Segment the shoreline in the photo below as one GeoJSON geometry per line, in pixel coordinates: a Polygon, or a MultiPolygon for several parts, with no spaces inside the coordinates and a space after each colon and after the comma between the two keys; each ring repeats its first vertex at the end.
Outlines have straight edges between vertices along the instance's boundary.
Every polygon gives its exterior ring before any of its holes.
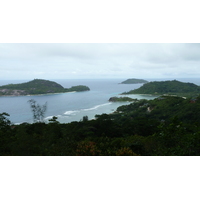
{"type": "MultiPolygon", "coordinates": [[[[94,103],[96,104],[89,106],[87,106],[83,108],[76,109],[70,108],[64,109],[64,110],[57,113],[46,113],[44,119],[45,124],[50,122],[48,120],[52,118],[54,116],[58,117],[57,121],[58,121],[61,123],[70,123],[74,121],[78,122],[83,119],[84,116],[88,116],[89,120],[95,119],[95,115],[100,115],[104,113],[109,115],[115,113],[118,107],[130,104],[135,102],[126,102],[128,101],[120,102],[111,102],[107,101],[99,104],[94,103]]],[[[32,123],[32,117],[31,113],[29,119],[15,120],[11,120],[15,125],[25,123],[32,123]]],[[[151,100],[153,97],[149,95],[150,96],[146,95],[148,96],[144,97],[146,99],[151,100]]],[[[138,100],[143,99],[142,95],[138,100]]],[[[75,92],[71,92],[69,93],[73,93],[75,92]]],[[[59,94],[61,93],[57,93],[55,94],[59,94]]]]}
{"type": "Polygon", "coordinates": [[[75,93],[78,91],[69,91],[71,92],[67,92],[53,93],[48,93],[40,94],[36,94],[22,95],[0,95],[0,97],[15,97],[28,96],[35,96],[46,95],[59,94],[71,93],[75,93]]]}

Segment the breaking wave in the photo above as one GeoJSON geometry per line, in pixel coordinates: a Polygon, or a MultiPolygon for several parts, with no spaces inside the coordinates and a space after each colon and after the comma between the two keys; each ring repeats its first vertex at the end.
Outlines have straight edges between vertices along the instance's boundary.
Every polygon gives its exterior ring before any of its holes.
{"type": "Polygon", "coordinates": [[[63,114],[68,115],[74,115],[79,112],[81,111],[76,110],[78,111],[74,110],[76,111],[67,111],[63,114]]]}
{"type": "Polygon", "coordinates": [[[63,114],[66,115],[76,115],[78,113],[82,112],[95,110],[101,107],[106,106],[111,104],[113,103],[104,103],[106,104],[101,104],[90,108],[77,110],[67,111],[63,114]]]}
{"type": "Polygon", "coordinates": [[[53,118],[54,116],[57,117],[58,118],[63,116],[61,115],[53,115],[53,116],[49,116],[43,119],[45,120],[45,121],[53,118]]]}
{"type": "Polygon", "coordinates": [[[95,110],[99,108],[100,107],[106,106],[111,104],[113,103],[104,103],[106,104],[101,104],[88,109],[82,109],[82,111],[86,111],[95,110]]]}

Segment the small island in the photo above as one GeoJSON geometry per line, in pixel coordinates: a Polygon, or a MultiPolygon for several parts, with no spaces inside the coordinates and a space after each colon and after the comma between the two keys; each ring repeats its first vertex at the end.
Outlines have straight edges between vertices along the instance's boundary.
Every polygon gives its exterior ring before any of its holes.
{"type": "Polygon", "coordinates": [[[33,80],[25,83],[15,84],[11,84],[0,86],[0,96],[15,96],[34,95],[44,94],[57,93],[63,93],[75,91],[75,92],[88,91],[90,90],[90,88],[86,86],[81,85],[77,86],[74,86],[70,88],[65,88],[59,84],[55,82],[47,80],[39,79],[35,79],[33,80]]]}
{"type": "Polygon", "coordinates": [[[121,84],[137,84],[148,83],[148,81],[142,79],[138,79],[132,78],[133,79],[128,79],[125,81],[121,82],[121,84]]]}
{"type": "Polygon", "coordinates": [[[200,94],[200,86],[198,86],[192,83],[185,83],[175,80],[171,81],[158,81],[150,82],[145,84],[139,88],[128,92],[122,93],[123,95],[126,94],[144,94],[161,95],[172,95],[183,96],[183,95],[187,96],[191,96],[200,94]]]}
{"type": "Polygon", "coordinates": [[[134,102],[139,101],[137,99],[133,99],[129,97],[111,97],[109,100],[109,102],[134,102]]]}

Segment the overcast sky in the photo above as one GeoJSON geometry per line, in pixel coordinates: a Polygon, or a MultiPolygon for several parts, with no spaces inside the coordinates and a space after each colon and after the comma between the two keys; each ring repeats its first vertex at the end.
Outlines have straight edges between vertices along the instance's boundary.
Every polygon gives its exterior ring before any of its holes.
{"type": "MultiPolygon", "coordinates": [[[[16,79],[31,80],[35,78],[53,79],[108,78],[173,78],[181,78],[200,77],[200,37],[199,18],[200,20],[199,1],[191,1],[171,0],[164,1],[156,0],[126,0],[122,1],[106,0],[97,1],[87,0],[64,0],[51,1],[43,0],[26,1],[22,0],[1,1],[0,12],[1,23],[0,40],[0,80],[12,80],[16,79]],[[156,42],[161,43],[165,42],[168,44],[147,44],[143,42],[156,42]],[[182,44],[185,43],[199,42],[199,44],[182,44]],[[129,44],[141,42],[145,44],[129,44]],[[71,44],[79,42],[84,44],[71,44]],[[67,43],[65,44],[52,44],[54,43],[67,43]],[[168,43],[180,43],[181,44],[170,44],[168,43]]],[[[185,197],[191,195],[195,197],[200,194],[194,192],[196,182],[190,179],[200,172],[193,168],[199,164],[190,161],[182,163],[178,160],[175,164],[168,161],[160,166],[161,162],[154,159],[154,165],[149,166],[153,172],[155,181],[150,189],[154,189],[156,184],[160,191],[154,199],[160,199],[164,188],[168,187],[168,177],[177,176],[178,170],[174,170],[174,165],[183,172],[190,171],[188,175],[184,176],[185,181],[174,182],[178,187],[176,195],[185,197]],[[163,170],[168,171],[161,181],[159,174],[163,174],[163,170]],[[172,163],[173,167],[170,171],[168,164],[172,163]],[[195,182],[189,186],[184,182],[195,182]],[[186,192],[179,193],[187,186],[186,192]]],[[[60,170],[60,166],[73,167],[67,171],[71,171],[81,164],[76,162],[70,166],[60,161],[48,163],[44,161],[42,166],[44,170],[38,169],[31,163],[28,170],[33,166],[39,176],[44,176],[44,172],[49,166],[51,170],[58,169],[61,178],[66,171],[66,167],[60,170]]],[[[17,163],[9,160],[8,165],[3,166],[5,171],[14,164],[19,172],[10,174],[19,182],[26,187],[27,179],[24,172],[27,161],[17,163]],[[20,173],[20,181],[18,175],[20,173]]],[[[125,166],[126,168],[118,179],[124,182],[124,171],[128,178],[131,172],[127,167],[131,164],[125,161],[126,165],[113,164],[113,159],[108,165],[117,172],[125,166]]],[[[102,170],[102,165],[107,164],[108,160],[103,160],[95,166],[101,172],[99,178],[110,177],[110,170],[102,170]]],[[[141,181],[141,174],[152,180],[151,173],[144,174],[144,170],[133,176],[136,181],[141,181]]],[[[127,193],[126,183],[114,197],[118,197],[122,194],[128,197],[132,194],[127,193]]],[[[35,186],[38,180],[34,172],[28,185],[35,186]]],[[[91,175],[91,167],[94,163],[90,162],[82,167],[91,175]]],[[[66,196],[66,192],[62,194],[59,187],[53,189],[54,195],[66,196]]],[[[43,191],[49,190],[51,182],[45,182],[43,191]]],[[[143,159],[137,169],[142,169],[147,163],[143,159]]],[[[111,183],[113,191],[119,186],[117,181],[111,183]]],[[[84,173],[79,172],[78,176],[85,180],[84,173]]],[[[67,178],[74,181],[74,173],[67,178]]],[[[6,198],[9,194],[5,189],[3,194],[6,198]]],[[[7,172],[2,180],[8,181],[7,172]]],[[[139,189],[135,196],[142,197],[139,189]]],[[[74,197],[74,189],[72,191],[68,196],[74,197]]],[[[88,199],[92,199],[96,190],[88,199]]],[[[88,189],[81,186],[82,191],[88,189]]],[[[13,184],[16,191],[17,184],[13,184]]],[[[52,198],[51,191],[48,197],[52,198]]],[[[24,191],[29,195],[29,190],[24,191]]],[[[148,198],[149,193],[144,197],[148,198]]],[[[57,177],[52,179],[57,181],[57,177]]],[[[97,185],[102,182],[97,181],[97,185]]]]}
{"type": "Polygon", "coordinates": [[[53,79],[67,79],[110,78],[181,78],[200,77],[200,44],[185,44],[181,43],[177,44],[141,43],[142,44],[122,43],[71,43],[65,44],[50,43],[46,44],[38,43],[6,43],[0,44],[0,79],[32,79],[36,78],[53,79]]]}

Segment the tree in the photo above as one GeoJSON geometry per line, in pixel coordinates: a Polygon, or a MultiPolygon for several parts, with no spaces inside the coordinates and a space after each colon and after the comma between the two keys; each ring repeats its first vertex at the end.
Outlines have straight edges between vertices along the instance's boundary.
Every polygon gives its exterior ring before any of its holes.
{"type": "Polygon", "coordinates": [[[0,113],[0,155],[3,156],[1,155],[6,155],[6,156],[10,154],[9,142],[10,143],[12,139],[11,127],[11,123],[9,119],[7,118],[9,115],[8,113],[2,112],[4,113],[0,113]]]}
{"type": "Polygon", "coordinates": [[[28,101],[30,104],[33,114],[33,119],[35,123],[38,122],[40,123],[44,121],[44,115],[46,111],[47,107],[47,102],[43,105],[42,106],[38,104],[36,104],[36,101],[32,99],[28,101]]]}
{"type": "Polygon", "coordinates": [[[58,117],[54,116],[50,119],[49,118],[49,122],[55,124],[59,124],[59,121],[57,121],[58,117]]]}
{"type": "Polygon", "coordinates": [[[10,126],[11,124],[10,120],[6,117],[11,115],[7,114],[9,113],[2,112],[4,113],[0,113],[0,129],[6,127],[6,126],[10,126]]]}
{"type": "Polygon", "coordinates": [[[88,117],[89,116],[83,116],[82,122],[83,120],[83,122],[87,122],[89,120],[88,117]]]}

